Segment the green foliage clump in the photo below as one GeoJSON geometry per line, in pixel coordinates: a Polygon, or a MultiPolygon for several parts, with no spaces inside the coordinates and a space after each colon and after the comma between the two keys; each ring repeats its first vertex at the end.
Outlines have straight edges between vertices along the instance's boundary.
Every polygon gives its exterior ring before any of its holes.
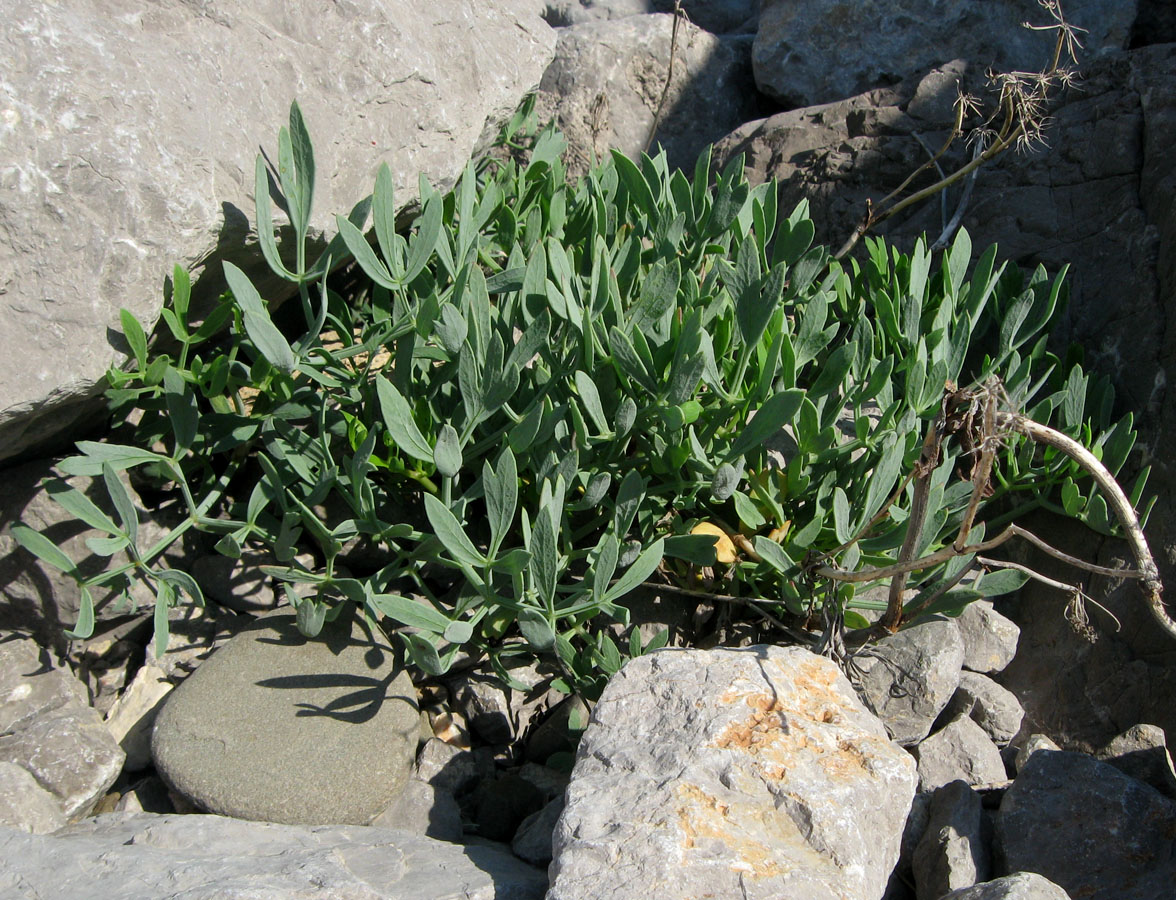
{"type": "MultiPolygon", "coordinates": [[[[167,610],[184,596],[203,602],[194,579],[161,563],[161,552],[188,529],[210,534],[225,556],[264,547],[307,635],[352,602],[396,632],[412,660],[427,673],[442,674],[463,649],[485,653],[505,679],[514,658],[547,654],[563,668],[563,687],[595,694],[627,656],[645,651],[637,632],[618,644],[627,593],[655,575],[694,587],[700,566],[723,578],[721,593],[753,599],[782,617],[833,613],[859,625],[863,586],[815,578],[810,561],[820,558],[848,569],[892,564],[904,540],[912,493],[907,480],[946,391],[1000,376],[1011,405],[1084,441],[1116,473],[1134,441],[1130,417],[1111,425],[1111,388],[1047,349],[1048,328],[1062,300],[1063,280],[998,264],[992,247],[971,266],[972,246],[963,231],[937,262],[920,241],[909,256],[871,240],[866,259],[842,265],[817,245],[805,202],[785,216],[772,183],[750,187],[737,158],[711,183],[709,150],[690,177],[668,168],[664,155],[634,161],[615,153],[575,185],[567,182],[560,160],[565,141],[549,127],[531,141],[524,161],[494,158],[467,167],[456,189],[444,196],[421,179],[419,212],[406,231],[397,230],[392,175],[381,166],[371,198],[337,221],[338,233],[313,265],[306,258],[315,171],[310,141],[296,105],[280,137],[276,184],[292,226],[294,251],[283,256],[273,236],[269,174],[258,158],[256,194],[260,243],[272,271],[297,286],[302,306],[274,317],[245,273],[225,263],[229,291],[199,326],[192,315],[188,274],[177,267],[164,317],[173,348],[153,351],[137,321],[123,315],[132,364],[109,375],[118,443],[82,442],[63,470],[106,480],[118,522],[64,484],[52,488],[62,505],[106,536],[89,543],[98,555],[127,551],[131,562],[85,579],[79,637],[93,628],[92,589],[144,578],[154,589],[161,648],[167,637],[167,610]],[[152,547],[139,546],[134,506],[117,472],[132,468],[183,504],[185,521],[152,547]],[[343,296],[328,287],[326,274],[350,256],[358,287],[343,296]],[[720,564],[710,529],[736,537],[736,560],[720,564]],[[370,212],[374,242],[362,233],[370,212]]],[[[1008,515],[1047,504],[1107,531],[1107,509],[1068,457],[1010,439],[989,502],[1008,515]]],[[[967,448],[948,446],[934,469],[919,552],[951,542],[971,497],[967,448]]],[[[17,534],[27,548],[76,576],[74,564],[46,538],[22,526],[17,534]]],[[[942,606],[1013,588],[1020,579],[994,572],[942,606]]],[[[920,574],[924,594],[958,574],[962,556],[920,574]]]]}

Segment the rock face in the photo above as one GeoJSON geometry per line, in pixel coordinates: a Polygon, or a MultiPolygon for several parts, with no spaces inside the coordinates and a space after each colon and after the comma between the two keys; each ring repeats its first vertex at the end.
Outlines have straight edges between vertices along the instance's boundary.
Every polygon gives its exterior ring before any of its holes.
{"type": "Polygon", "coordinates": [[[1003,798],[996,821],[996,855],[1005,872],[1024,870],[1040,873],[1074,896],[1099,900],[1165,900],[1172,896],[1172,885],[1176,883],[1176,856],[1173,852],[1173,836],[1176,832],[1176,805],[1150,787],[1097,760],[1075,753],[1040,751],[1031,756],[1003,798]]]}
{"type": "Polygon", "coordinates": [[[0,825],[35,834],[49,833],[67,825],[67,820],[56,798],[41,786],[28,770],[12,762],[0,762],[0,825]]]}
{"type": "MultiPolygon", "coordinates": [[[[52,795],[66,818],[84,817],[118,776],[125,756],[96,711],[89,707],[83,687],[71,675],[50,665],[49,655],[30,640],[11,635],[0,643],[0,761],[15,764],[26,770],[45,791],[52,795]]],[[[22,795],[39,809],[44,806],[42,797],[31,798],[22,789],[22,795]]]]}
{"type": "Polygon", "coordinates": [[[247,819],[300,824],[367,824],[398,797],[411,769],[419,731],[415,691],[406,672],[396,666],[392,652],[347,612],[312,641],[298,634],[292,612],[282,611],[263,617],[215,653],[169,696],[157,718],[151,747],[156,767],[169,785],[206,811],[247,819]]]}
{"type": "MultiPolygon", "coordinates": [[[[673,24],[673,16],[657,14],[576,25],[561,31],[555,58],[543,76],[538,105],[541,119],[554,115],[570,146],[565,161],[571,173],[585,173],[593,156],[600,160],[612,147],[636,158],[645,147],[668,75],[673,24]]],[[[719,38],[689,23],[680,23],[673,75],[651,151],[660,143],[667,149],[670,165],[691,168],[702,147],[721,138],[758,111],[749,65],[750,39],[746,37],[719,38]]]]}
{"type": "Polygon", "coordinates": [[[308,900],[325,897],[372,900],[540,900],[547,885],[545,874],[494,848],[460,846],[390,829],[344,826],[314,828],[240,821],[205,815],[108,814],[71,827],[52,836],[34,836],[0,828],[0,889],[8,896],[31,897],[69,896],[75,900],[150,900],[163,896],[200,900],[216,900],[227,897],[308,900]]]}
{"type": "MultiPolygon", "coordinates": [[[[930,11],[924,0],[874,0],[853,4],[835,0],[796,3],[789,0],[765,0],[755,41],[754,61],[756,82],[760,90],[791,108],[821,104],[848,97],[957,58],[969,59],[981,69],[991,66],[1000,71],[1037,71],[1049,62],[1054,41],[1021,26],[1028,19],[1035,25],[1053,24],[1048,14],[1021,0],[951,0],[935,3],[930,11]]],[[[1126,48],[1137,11],[1137,3],[1112,0],[1072,0],[1064,5],[1067,20],[1089,30],[1082,37],[1087,54],[1126,48]]]]}
{"type": "Polygon", "coordinates": [[[990,863],[988,847],[983,834],[981,798],[963,781],[953,781],[935,790],[930,803],[928,824],[923,837],[914,851],[913,870],[918,900],[937,900],[954,889],[969,887],[988,878],[990,863]]]}
{"type": "Polygon", "coordinates": [[[885,729],[861,704],[834,664],[803,649],[759,646],[740,650],[665,650],[630,661],[607,686],[580,745],[564,812],[555,831],[550,900],[591,900],[632,897],[635,889],[667,899],[699,897],[795,898],[880,898],[895,860],[914,785],[913,760],[887,739],[885,729]]]}
{"type": "Polygon", "coordinates": [[[125,305],[145,324],[156,320],[165,277],[176,263],[203,269],[219,280],[221,257],[256,260],[246,249],[257,147],[276,153],[275,136],[293,99],[299,100],[319,152],[315,228],[321,228],[369,193],[380,161],[391,165],[402,205],[413,200],[418,173],[447,188],[482,142],[537,83],[554,49],[554,35],[528,0],[487,0],[474,4],[435,3],[430,0],[367,0],[329,5],[229,0],[144,6],[125,0],[72,0],[60,3],[29,3],[11,11],[0,41],[6,75],[0,91],[0,231],[7,236],[0,246],[0,460],[33,446],[70,426],[122,348],[107,336],[125,305]]]}
{"type": "Polygon", "coordinates": [[[919,791],[931,790],[959,779],[970,785],[987,785],[1006,781],[1005,768],[999,751],[986,732],[970,718],[961,714],[918,744],[913,751],[918,761],[919,791]]]}

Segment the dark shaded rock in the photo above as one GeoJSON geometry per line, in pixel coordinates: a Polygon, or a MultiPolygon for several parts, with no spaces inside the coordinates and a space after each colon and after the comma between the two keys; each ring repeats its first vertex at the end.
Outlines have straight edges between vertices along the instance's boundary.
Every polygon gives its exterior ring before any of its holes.
{"type": "Polygon", "coordinates": [[[1170,900],[1176,879],[1176,805],[1150,787],[1108,765],[1078,753],[1041,751],[1032,755],[1004,796],[996,820],[995,850],[998,872],[1034,871],[1041,874],[1075,897],[1104,900],[1170,900]]]}
{"type": "Polygon", "coordinates": [[[519,825],[511,844],[512,852],[520,858],[534,865],[545,866],[552,861],[554,830],[565,805],[562,795],[553,799],[539,811],[531,814],[519,825]]]}
{"type": "Polygon", "coordinates": [[[1134,726],[1115,738],[1097,754],[1097,758],[1117,768],[1130,776],[1150,785],[1170,798],[1176,799],[1176,775],[1163,730],[1153,725],[1143,724],[1134,726]]]}
{"type": "Polygon", "coordinates": [[[989,850],[983,833],[981,798],[965,781],[953,781],[937,789],[932,793],[926,830],[914,853],[913,870],[918,900],[938,900],[950,891],[971,886],[989,877],[990,865],[989,850]]]}
{"type": "Polygon", "coordinates": [[[169,785],[206,810],[245,819],[304,824],[367,824],[398,796],[411,771],[420,728],[416,696],[407,672],[397,664],[395,653],[370,632],[350,608],[316,638],[307,640],[296,630],[293,612],[279,611],[266,616],[222,647],[171,694],[156,719],[152,748],[156,768],[169,785]]]}
{"type": "Polygon", "coordinates": [[[416,778],[410,778],[400,796],[370,824],[374,827],[390,828],[422,835],[437,840],[459,843],[463,840],[463,828],[460,807],[452,795],[416,778]]]}
{"type": "Polygon", "coordinates": [[[476,795],[476,822],[479,836],[493,841],[510,842],[524,819],[543,808],[546,802],[544,792],[528,780],[513,772],[508,772],[495,779],[481,785],[476,795]]]}

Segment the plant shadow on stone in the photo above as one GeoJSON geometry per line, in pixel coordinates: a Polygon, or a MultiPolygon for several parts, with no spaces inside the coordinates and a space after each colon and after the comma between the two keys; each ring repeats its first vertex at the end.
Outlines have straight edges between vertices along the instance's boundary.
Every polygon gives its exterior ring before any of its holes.
{"type": "MultiPolygon", "coordinates": [[[[258,233],[273,273],[297,287],[301,315],[279,329],[252,281],[230,262],[223,267],[230,290],[199,325],[191,319],[189,275],[176,267],[163,316],[174,349],[153,350],[141,325],[125,312],[121,321],[132,358],[108,377],[116,426],[109,442],[82,442],[60,470],[102,480],[113,516],[67,485],[54,490],[57,502],[104,536],[86,542],[100,556],[126,551],[130,561],[87,576],[46,536],[22,525],[12,531],[25,548],[79,580],[83,606],[73,637],[93,632],[93,590],[134,578],[154,591],[157,652],[166,646],[169,607],[205,599],[195,578],[160,563],[161,552],[190,529],[209,536],[226,557],[262,547],[304,634],[313,636],[349,606],[395,635],[410,661],[430,676],[442,675],[465,653],[488,663],[509,687],[526,690],[510,672],[540,654],[561,669],[555,687],[594,699],[625,659],[664,645],[667,632],[646,640],[630,622],[624,598],[644,582],[695,599],[738,604],[802,641],[869,624],[861,613],[889,607],[892,628],[911,613],[956,613],[973,599],[1013,591],[1027,575],[961,549],[1036,507],[1056,508],[1107,534],[1119,527],[1085,468],[1055,446],[1042,448],[1005,423],[1000,441],[971,446],[972,425],[946,432],[951,416],[980,420],[999,399],[999,415],[1028,417],[1091,449],[1111,475],[1120,470],[1135,440],[1131,417],[1112,422],[1110,384],[1046,348],[1046,335],[1064,297],[1063,279],[998,263],[991,247],[975,261],[963,231],[937,261],[920,241],[909,256],[868,238],[866,258],[841,263],[817,245],[805,202],[785,215],[773,183],[750,187],[737,158],[711,183],[709,149],[688,178],[659,155],[634,161],[615,153],[574,185],[564,177],[561,136],[550,127],[535,131],[526,105],[502,134],[508,151],[468,165],[457,189],[443,196],[422,179],[420,210],[406,231],[397,231],[391,172],[382,165],[371,197],[356,206],[314,262],[305,249],[315,179],[312,143],[296,103],[279,137],[275,180],[290,216],[294,248],[278,247],[269,202],[271,173],[257,160],[258,233]],[[136,511],[122,469],[171,499],[183,518],[161,540],[141,546],[136,511]],[[896,566],[917,574],[918,596],[903,610],[869,592],[896,573],[854,580],[841,575],[896,566]],[[350,257],[352,294],[335,293],[326,274],[350,257]]],[[[1145,469],[1128,500],[1145,519],[1145,469]]]]}

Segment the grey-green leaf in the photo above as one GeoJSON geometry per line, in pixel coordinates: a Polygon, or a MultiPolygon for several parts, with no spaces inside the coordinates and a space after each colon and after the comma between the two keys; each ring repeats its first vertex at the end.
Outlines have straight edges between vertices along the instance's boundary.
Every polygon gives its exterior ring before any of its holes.
{"type": "Polygon", "coordinates": [[[246,275],[232,263],[225,261],[223,267],[227,283],[242,311],[245,330],[257,349],[270,364],[284,373],[292,373],[296,365],[294,353],[288,342],[271,320],[267,309],[256,289],[246,275]]]}
{"type": "Polygon", "coordinates": [[[477,550],[452,512],[435,496],[425,493],[424,500],[426,515],[437,537],[456,562],[476,566],[484,565],[486,560],[477,550]]]}
{"type": "Polygon", "coordinates": [[[377,394],[383,420],[393,440],[402,451],[416,459],[430,463],[434,462],[433,451],[415,423],[408,403],[394,385],[381,374],[376,380],[377,394]]]}
{"type": "Polygon", "coordinates": [[[456,476],[462,465],[462,452],[459,436],[455,428],[447,422],[439,432],[434,450],[434,455],[437,471],[442,475],[448,477],[456,476]]]}

